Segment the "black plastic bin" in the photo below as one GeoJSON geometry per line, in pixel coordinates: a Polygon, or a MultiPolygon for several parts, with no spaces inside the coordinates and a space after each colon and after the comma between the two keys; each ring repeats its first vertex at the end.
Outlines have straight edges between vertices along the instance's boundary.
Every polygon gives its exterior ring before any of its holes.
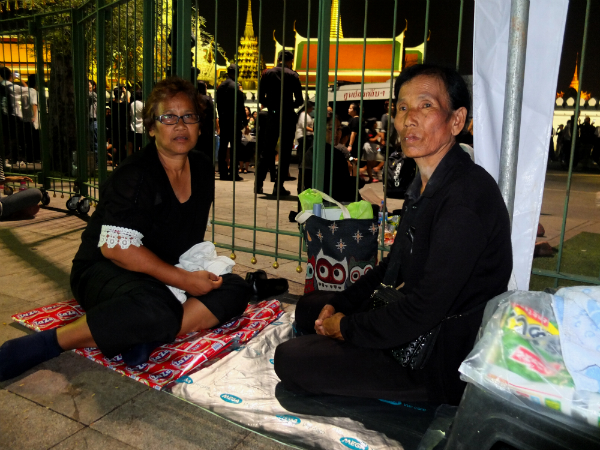
{"type": "Polygon", "coordinates": [[[592,426],[582,421],[563,415],[560,421],[541,414],[531,409],[514,404],[469,383],[458,409],[445,450],[490,450],[514,448],[520,450],[561,450],[565,449],[582,450],[593,450],[600,449],[600,428],[592,426]]]}

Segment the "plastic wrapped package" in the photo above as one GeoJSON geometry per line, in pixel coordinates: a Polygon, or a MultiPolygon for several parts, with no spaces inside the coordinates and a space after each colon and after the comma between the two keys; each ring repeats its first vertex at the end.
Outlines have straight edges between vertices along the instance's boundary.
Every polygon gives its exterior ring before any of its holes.
{"type": "Polygon", "coordinates": [[[459,369],[463,380],[473,383],[511,402],[537,411],[558,420],[564,415],[579,419],[596,427],[600,426],[600,395],[592,392],[575,390],[573,380],[564,363],[562,355],[558,328],[552,305],[552,295],[540,292],[515,291],[506,293],[491,301],[486,309],[483,321],[484,327],[479,340],[459,369]]]}

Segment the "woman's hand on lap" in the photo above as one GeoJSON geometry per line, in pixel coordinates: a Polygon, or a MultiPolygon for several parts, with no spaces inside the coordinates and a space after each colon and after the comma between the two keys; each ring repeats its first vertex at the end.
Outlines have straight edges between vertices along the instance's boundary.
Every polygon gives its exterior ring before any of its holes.
{"type": "Polygon", "coordinates": [[[340,330],[340,323],[345,314],[341,313],[336,313],[331,316],[323,320],[319,319],[315,322],[321,322],[319,326],[315,325],[315,327],[317,334],[329,337],[333,339],[344,340],[340,330]]]}
{"type": "Polygon", "coordinates": [[[327,304],[323,308],[320,313],[318,318],[315,322],[315,330],[317,334],[341,340],[344,340],[340,331],[340,322],[344,314],[335,312],[335,308],[331,305],[327,304]]]}
{"type": "Polygon", "coordinates": [[[191,295],[198,296],[204,295],[211,291],[220,287],[223,281],[221,277],[207,271],[199,271],[195,272],[186,272],[186,277],[184,290],[191,295]]]}
{"type": "Polygon", "coordinates": [[[327,319],[335,314],[335,309],[332,305],[328,304],[326,304],[322,309],[316,321],[315,322],[315,327],[314,327],[318,334],[323,334],[322,329],[323,320],[327,319]],[[321,328],[321,333],[320,331],[321,328]]]}

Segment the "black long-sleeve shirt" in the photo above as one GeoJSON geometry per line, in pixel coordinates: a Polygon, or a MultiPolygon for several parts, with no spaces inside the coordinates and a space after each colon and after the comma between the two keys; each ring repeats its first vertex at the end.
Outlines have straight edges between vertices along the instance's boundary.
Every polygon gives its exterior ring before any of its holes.
{"type": "MultiPolygon", "coordinates": [[[[394,244],[401,247],[399,253],[401,264],[395,286],[404,285],[400,290],[404,297],[401,301],[382,309],[367,311],[368,298],[383,280],[390,262],[388,257],[351,287],[338,295],[333,303],[336,310],[349,314],[340,321],[341,332],[345,340],[361,347],[384,349],[392,348],[408,343],[438,325],[444,318],[467,311],[506,291],[512,268],[512,253],[508,213],[496,183],[484,169],[472,162],[467,154],[456,144],[441,161],[420,195],[421,179],[417,176],[407,192],[402,218],[394,244]]],[[[464,386],[459,380],[458,367],[472,348],[484,310],[480,310],[467,316],[444,321],[431,357],[423,371],[432,392],[436,392],[436,400],[458,402],[464,386]]]]}
{"type": "MultiPolygon", "coordinates": [[[[266,71],[263,75],[260,82],[260,92],[259,101],[269,109],[269,112],[279,112],[281,105],[281,76],[282,66],[280,65],[266,71]]],[[[288,112],[301,106],[304,102],[302,96],[302,87],[300,82],[298,73],[284,66],[283,106],[283,111],[288,112]]]]}
{"type": "Polygon", "coordinates": [[[248,122],[246,116],[244,103],[245,99],[244,93],[240,91],[236,82],[232,78],[228,78],[217,87],[216,94],[216,104],[219,117],[219,122],[220,128],[231,129],[238,131],[242,130],[248,122]],[[237,126],[234,125],[235,98],[237,94],[237,126]]]}

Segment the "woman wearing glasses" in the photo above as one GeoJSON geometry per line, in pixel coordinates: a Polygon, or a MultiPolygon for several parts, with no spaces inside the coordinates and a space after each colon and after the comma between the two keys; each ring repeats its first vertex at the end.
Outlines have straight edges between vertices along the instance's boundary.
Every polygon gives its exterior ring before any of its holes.
{"type": "Polygon", "coordinates": [[[59,355],[62,351],[82,347],[98,347],[109,359],[120,354],[128,365],[133,366],[146,362],[151,352],[159,345],[171,342],[179,335],[216,326],[243,312],[252,293],[250,286],[239,276],[232,274],[218,276],[206,271],[188,272],[175,266],[184,252],[203,240],[214,193],[214,175],[211,162],[199,152],[192,151],[198,138],[204,104],[193,85],[187,81],[173,77],[159,82],[150,95],[143,112],[145,128],[152,142],[122,163],[101,188],[100,201],[82,236],[82,243],[74,259],[71,275],[71,286],[74,296],[86,311],[86,315],[63,328],[45,331],[6,342],[0,349],[0,380],[11,378],[44,361],[59,355]],[[167,286],[182,289],[188,298],[181,304],[167,286]]]}

